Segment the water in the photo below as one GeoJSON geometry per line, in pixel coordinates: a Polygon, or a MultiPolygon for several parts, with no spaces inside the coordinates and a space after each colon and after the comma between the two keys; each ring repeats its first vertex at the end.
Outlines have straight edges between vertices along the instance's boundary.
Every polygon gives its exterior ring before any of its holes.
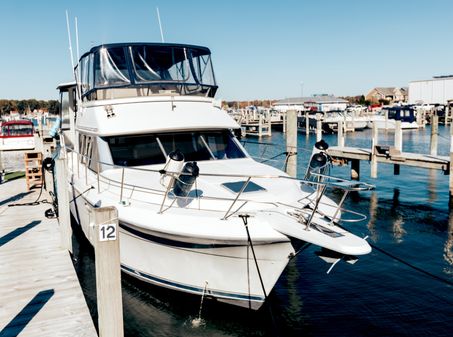
{"type": "MultiPolygon", "coordinates": [[[[316,247],[310,247],[289,263],[269,298],[269,306],[257,312],[220,304],[205,299],[202,309],[200,326],[191,323],[199,317],[200,298],[174,292],[148,285],[123,274],[123,295],[125,335],[130,336],[434,336],[451,336],[453,329],[453,287],[433,279],[374,250],[371,254],[361,257],[355,266],[340,262],[327,276],[328,265],[315,255],[316,247]]],[[[371,243],[426,271],[453,282],[453,214],[448,211],[448,177],[441,172],[424,169],[401,167],[401,175],[393,176],[393,166],[379,164],[378,179],[369,179],[369,163],[361,162],[361,180],[377,185],[375,191],[352,195],[346,203],[346,207],[368,215],[368,219],[360,223],[345,224],[355,235],[368,236],[371,243]]],[[[79,234],[75,251],[75,265],[91,311],[96,322],[95,285],[93,251],[79,234]]],[[[428,153],[430,129],[403,132],[403,150],[428,153]]],[[[302,176],[314,139],[313,134],[308,138],[299,133],[299,176],[302,176]]],[[[366,131],[347,134],[346,146],[371,147],[371,131],[366,131]]],[[[264,142],[280,143],[281,147],[267,148],[265,157],[272,157],[284,151],[284,135],[274,131],[272,138],[263,138],[264,142]]],[[[440,126],[439,154],[447,155],[449,150],[449,130],[440,126]]],[[[393,144],[393,133],[381,132],[378,144],[393,144]]],[[[348,179],[349,167],[334,167],[332,173],[348,179]]],[[[262,153],[264,146],[250,143],[247,147],[254,154],[262,153]]],[[[323,138],[330,144],[336,145],[336,135],[327,135],[323,138]]],[[[282,168],[283,158],[279,155],[280,162],[269,162],[282,168]]],[[[337,201],[341,195],[331,194],[337,201]]]]}

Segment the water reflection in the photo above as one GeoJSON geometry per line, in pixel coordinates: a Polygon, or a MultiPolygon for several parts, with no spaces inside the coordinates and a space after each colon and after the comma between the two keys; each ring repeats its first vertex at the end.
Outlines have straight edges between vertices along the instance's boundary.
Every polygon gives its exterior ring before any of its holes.
{"type": "Polygon", "coordinates": [[[448,224],[447,236],[447,240],[444,247],[444,252],[443,256],[445,261],[450,265],[445,268],[444,267],[444,272],[448,274],[453,274],[453,209],[450,209],[449,213],[448,224]]]}
{"type": "Polygon", "coordinates": [[[405,229],[403,227],[404,221],[402,215],[398,212],[398,208],[400,204],[399,199],[400,194],[400,190],[396,187],[394,190],[392,201],[392,205],[391,212],[394,218],[393,221],[392,228],[393,232],[393,236],[397,243],[401,243],[403,238],[403,237],[406,233],[405,229]]]}
{"type": "Polygon", "coordinates": [[[372,241],[376,242],[378,238],[377,233],[375,226],[376,223],[377,213],[378,202],[377,193],[373,191],[371,194],[370,201],[369,221],[367,225],[370,234],[369,235],[372,241]]]}
{"type": "Polygon", "coordinates": [[[437,197],[436,186],[436,170],[432,169],[429,169],[428,172],[428,199],[431,203],[435,201],[436,201],[437,197]]]}

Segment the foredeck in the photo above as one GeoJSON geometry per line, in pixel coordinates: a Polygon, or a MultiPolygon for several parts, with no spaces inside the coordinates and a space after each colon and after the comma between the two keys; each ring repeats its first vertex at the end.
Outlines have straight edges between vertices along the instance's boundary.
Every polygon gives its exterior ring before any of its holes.
{"type": "MultiPolygon", "coordinates": [[[[8,207],[9,204],[16,203],[32,202],[37,198],[39,191],[27,192],[24,179],[18,179],[0,185],[0,336],[75,336],[97,336],[96,331],[75,272],[69,253],[60,247],[60,239],[59,226],[56,219],[47,219],[44,215],[44,211],[49,208],[50,204],[41,204],[34,206],[26,206],[8,207]]],[[[44,190],[41,199],[50,199],[49,195],[44,190]]]]}

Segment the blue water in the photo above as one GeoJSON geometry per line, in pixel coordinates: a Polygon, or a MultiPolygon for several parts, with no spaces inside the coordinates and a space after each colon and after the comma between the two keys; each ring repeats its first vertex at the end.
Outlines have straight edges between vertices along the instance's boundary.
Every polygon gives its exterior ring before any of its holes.
{"type": "MultiPolygon", "coordinates": [[[[191,320],[198,316],[199,298],[151,286],[123,274],[123,296],[125,336],[437,336],[453,336],[453,287],[413,269],[375,250],[371,254],[361,257],[356,264],[339,263],[330,274],[325,274],[329,266],[315,255],[316,247],[309,247],[289,263],[269,298],[269,306],[257,312],[206,301],[202,313],[203,323],[199,328],[192,327],[191,320]]],[[[376,191],[354,194],[346,201],[346,207],[367,215],[368,220],[344,225],[357,235],[368,236],[370,243],[432,274],[453,282],[453,213],[448,210],[448,177],[438,171],[401,166],[400,176],[394,176],[392,166],[379,163],[377,180],[369,178],[369,163],[361,162],[361,180],[376,185],[376,191]]],[[[94,262],[92,250],[79,234],[73,259],[90,309],[96,322],[94,262]]],[[[423,130],[403,131],[403,151],[429,152],[430,127],[423,130]]],[[[250,153],[273,157],[284,151],[284,134],[273,131],[273,137],[260,140],[280,145],[265,149],[263,145],[247,144],[250,153]]],[[[307,138],[304,134],[298,134],[298,158],[299,176],[303,176],[309,153],[315,141],[313,135],[307,138]]],[[[371,147],[371,131],[365,131],[347,134],[346,146],[371,147]]],[[[439,154],[447,155],[449,151],[449,130],[441,126],[439,132],[439,154]]],[[[393,133],[380,132],[379,144],[393,144],[393,133]]],[[[349,178],[349,167],[333,167],[332,174],[349,178]]],[[[327,135],[323,137],[330,145],[336,145],[336,135],[327,135]]],[[[279,155],[280,162],[269,162],[276,167],[282,167],[283,158],[279,155]]],[[[340,195],[332,193],[330,197],[338,199],[340,195]]]]}

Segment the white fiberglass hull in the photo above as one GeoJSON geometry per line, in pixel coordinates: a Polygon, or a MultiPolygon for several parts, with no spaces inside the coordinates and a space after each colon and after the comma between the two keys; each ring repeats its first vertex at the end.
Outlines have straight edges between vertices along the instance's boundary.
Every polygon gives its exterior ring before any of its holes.
{"type": "MultiPolygon", "coordinates": [[[[396,127],[396,121],[392,119],[388,119],[387,121],[378,119],[376,119],[371,122],[370,128],[374,124],[372,123],[376,124],[377,128],[380,129],[387,129],[394,130],[396,127]]],[[[415,121],[413,122],[401,122],[401,128],[404,129],[418,129],[419,125],[415,121]]]]}
{"type": "MultiPolygon", "coordinates": [[[[245,226],[242,240],[235,238],[214,241],[201,238],[190,237],[183,237],[166,233],[152,232],[144,228],[126,223],[120,216],[120,257],[122,270],[132,276],[149,283],[171,289],[197,295],[203,295],[223,302],[257,310],[265,302],[265,293],[269,294],[295,251],[288,238],[280,235],[275,238],[276,242],[255,242],[253,245],[262,279],[265,289],[263,290],[250,246],[247,241],[245,226]]],[[[93,236],[90,225],[90,215],[86,206],[89,201],[81,197],[76,200],[76,205],[71,207],[71,212],[80,224],[85,235],[91,243],[93,236]]],[[[149,224],[172,216],[153,215],[150,211],[149,224]]],[[[186,220],[188,226],[198,219],[188,216],[186,220]]],[[[74,189],[74,196],[80,194],[78,190],[74,189]]]]}
{"type": "Polygon", "coordinates": [[[4,137],[6,138],[0,138],[0,151],[7,151],[26,150],[30,150],[35,148],[35,142],[34,137],[12,137],[8,138],[4,137]]]}
{"type": "MultiPolygon", "coordinates": [[[[324,197],[314,221],[318,224],[307,228],[299,219],[309,216],[315,194],[303,191],[297,183],[290,180],[276,181],[266,179],[254,180],[265,188],[260,192],[250,192],[250,202],[239,201],[233,213],[225,220],[225,214],[235,195],[223,187],[218,177],[200,177],[197,186],[199,191],[204,191],[208,195],[217,191],[219,198],[192,198],[172,201],[168,196],[163,212],[159,211],[164,194],[153,194],[134,187],[136,182],[151,182],[155,180],[150,172],[142,171],[128,171],[125,175],[129,185],[122,190],[115,182],[121,175],[121,170],[110,170],[104,173],[98,183],[92,171],[80,169],[73,162],[69,167],[72,179],[70,199],[75,199],[75,203],[71,203],[71,212],[91,242],[93,217],[90,210],[94,205],[115,206],[118,210],[120,228],[121,264],[125,272],[144,281],[168,288],[199,295],[205,294],[218,300],[245,307],[259,309],[272,289],[295,251],[289,238],[295,238],[346,255],[361,255],[369,253],[371,249],[366,241],[339,228],[326,219],[333,216],[335,212],[334,202],[324,197]],[[258,267],[257,269],[244,222],[239,216],[241,212],[249,215],[248,226],[251,240],[255,250],[258,267]],[[270,202],[265,198],[275,198],[272,193],[279,193],[282,203],[270,202]],[[121,194],[126,202],[118,203],[121,194]],[[231,195],[227,200],[219,197],[224,195],[231,195]],[[299,200],[291,205],[290,199],[299,200]],[[259,274],[262,278],[263,290],[259,274]]],[[[249,159],[233,161],[237,171],[253,165],[255,172],[265,167],[261,165],[249,159]]],[[[200,164],[201,169],[211,170],[228,164],[212,161],[200,164]]]]}

